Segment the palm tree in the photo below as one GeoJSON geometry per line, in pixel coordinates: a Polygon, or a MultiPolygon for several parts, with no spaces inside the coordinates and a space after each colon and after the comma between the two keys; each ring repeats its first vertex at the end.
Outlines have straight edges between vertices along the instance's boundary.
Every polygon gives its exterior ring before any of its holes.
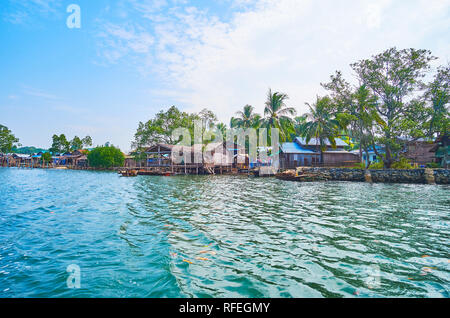
{"type": "Polygon", "coordinates": [[[261,116],[258,114],[254,113],[254,107],[250,105],[245,105],[243,109],[243,111],[240,111],[236,112],[237,117],[232,117],[231,120],[230,126],[233,128],[258,128],[259,124],[260,124],[261,116]]]}
{"type": "Polygon", "coordinates": [[[326,139],[330,142],[333,148],[337,147],[335,139],[338,134],[340,128],[340,124],[331,111],[332,102],[329,97],[317,97],[316,102],[311,106],[310,104],[306,103],[310,110],[310,113],[306,114],[308,120],[303,124],[301,126],[300,131],[300,135],[305,138],[307,144],[312,138],[316,138],[320,147],[320,162],[323,163],[323,153],[326,149],[326,139]]]}
{"type": "Polygon", "coordinates": [[[296,138],[294,137],[301,135],[301,130],[304,124],[306,123],[307,117],[306,115],[301,115],[303,116],[296,116],[294,119],[293,125],[294,127],[294,133],[290,135],[292,140],[296,138]]]}
{"type": "Polygon", "coordinates": [[[284,141],[289,138],[293,131],[293,125],[292,116],[295,116],[296,112],[294,108],[286,106],[285,102],[288,98],[287,94],[276,92],[272,93],[271,89],[269,89],[267,100],[265,103],[264,115],[265,115],[263,126],[269,129],[274,128],[278,128],[280,132],[280,137],[282,141],[284,141]]]}
{"type": "Polygon", "coordinates": [[[221,133],[223,138],[226,138],[227,131],[227,127],[226,124],[222,123],[218,123],[216,126],[216,130],[220,132],[221,133]]]}

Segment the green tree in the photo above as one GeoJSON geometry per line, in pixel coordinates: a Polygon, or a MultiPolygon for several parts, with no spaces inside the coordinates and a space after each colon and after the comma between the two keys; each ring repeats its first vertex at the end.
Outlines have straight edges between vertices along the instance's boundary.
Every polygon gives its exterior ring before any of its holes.
{"type": "Polygon", "coordinates": [[[302,135],[301,134],[301,130],[304,124],[306,123],[307,119],[307,115],[304,115],[300,116],[296,116],[293,123],[294,125],[294,133],[292,134],[290,139],[293,140],[298,136],[302,135]]]}
{"type": "Polygon", "coordinates": [[[136,131],[134,140],[132,143],[132,147],[138,150],[156,143],[176,144],[181,140],[173,140],[172,133],[174,129],[183,127],[189,129],[193,141],[194,127],[194,120],[201,120],[198,114],[189,114],[185,112],[181,112],[177,107],[173,106],[166,111],[161,111],[155,115],[155,118],[153,118],[144,123],[140,121],[137,131],[136,131]]]}
{"type": "Polygon", "coordinates": [[[448,105],[450,100],[450,64],[439,67],[433,81],[424,87],[426,90],[424,96],[425,103],[429,102],[429,106],[427,109],[428,117],[425,123],[425,128],[428,136],[448,134],[450,121],[448,105]]]}
{"type": "Polygon", "coordinates": [[[55,153],[62,153],[70,151],[70,142],[69,142],[64,134],[59,135],[59,136],[55,134],[55,135],[52,136],[52,145],[50,149],[49,148],[50,152],[55,153]]]}
{"type": "Polygon", "coordinates": [[[325,84],[321,84],[324,88],[330,91],[334,105],[333,109],[336,119],[340,122],[340,126],[343,127],[346,134],[357,142],[359,149],[359,155],[362,162],[362,151],[364,150],[368,156],[369,147],[374,148],[376,152],[374,132],[375,123],[383,124],[384,123],[379,116],[375,107],[377,102],[376,98],[366,86],[362,85],[358,87],[353,87],[342,77],[342,73],[338,71],[330,77],[330,82],[325,84]]]}
{"type": "Polygon", "coordinates": [[[100,146],[92,150],[88,155],[88,161],[90,166],[100,168],[105,168],[120,167],[124,165],[125,158],[124,154],[120,150],[120,149],[113,146],[100,146]]]}
{"type": "Polygon", "coordinates": [[[398,137],[408,137],[412,127],[419,125],[412,115],[420,104],[415,101],[411,98],[416,94],[419,88],[423,85],[422,80],[429,68],[429,64],[434,58],[429,50],[422,50],[410,49],[398,50],[395,48],[391,48],[382,53],[372,57],[371,59],[365,59],[351,65],[361,83],[366,86],[377,99],[375,107],[379,116],[380,121],[376,131],[378,142],[384,145],[385,149],[384,164],[389,169],[393,162],[399,158],[398,153],[402,147],[398,137]]]}
{"type": "Polygon", "coordinates": [[[92,147],[91,146],[93,145],[92,138],[89,136],[84,137],[81,141],[82,141],[82,148],[92,147]]]}
{"type": "Polygon", "coordinates": [[[226,124],[222,123],[218,123],[216,126],[216,130],[220,132],[222,135],[224,140],[226,139],[227,129],[227,128],[226,124]]]}
{"type": "Polygon", "coordinates": [[[50,153],[46,152],[42,154],[41,159],[43,164],[46,164],[52,161],[52,155],[50,153]]]}
{"type": "Polygon", "coordinates": [[[250,128],[258,128],[261,122],[261,116],[258,114],[254,112],[254,107],[250,105],[245,105],[242,111],[240,111],[236,112],[236,117],[232,117],[230,122],[230,126],[233,128],[241,128],[245,129],[250,128]]]}
{"type": "Polygon", "coordinates": [[[332,101],[330,97],[318,97],[314,105],[306,104],[310,108],[310,113],[306,114],[307,118],[306,122],[300,127],[300,135],[305,138],[307,143],[314,137],[318,142],[317,146],[320,148],[320,162],[323,163],[323,153],[326,149],[326,140],[328,140],[335,149],[336,143],[335,139],[338,134],[340,127],[341,127],[339,122],[332,114],[331,110],[333,107],[332,101]]]}
{"type": "Polygon", "coordinates": [[[204,132],[205,131],[214,127],[214,126],[218,120],[216,115],[211,111],[205,108],[199,112],[198,116],[202,122],[202,127],[204,132]]]}
{"type": "Polygon", "coordinates": [[[265,104],[263,124],[260,126],[267,128],[269,131],[269,136],[271,128],[275,128],[279,129],[281,141],[286,141],[291,135],[294,129],[293,125],[292,116],[295,116],[296,112],[294,108],[286,106],[285,102],[289,97],[285,94],[277,92],[272,93],[271,88],[269,90],[265,104]]]}
{"type": "Polygon", "coordinates": [[[75,136],[70,142],[70,149],[74,151],[75,150],[77,150],[82,149],[83,145],[83,143],[81,139],[77,136],[75,136]]]}
{"type": "Polygon", "coordinates": [[[0,152],[3,153],[9,153],[15,144],[18,143],[19,139],[14,136],[11,131],[6,126],[0,125],[0,152]]]}

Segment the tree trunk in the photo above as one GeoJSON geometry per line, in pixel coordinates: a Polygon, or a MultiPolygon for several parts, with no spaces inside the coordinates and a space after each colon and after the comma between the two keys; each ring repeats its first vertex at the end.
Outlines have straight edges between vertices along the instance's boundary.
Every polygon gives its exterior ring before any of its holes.
{"type": "Polygon", "coordinates": [[[391,152],[389,147],[386,147],[386,157],[384,161],[385,167],[385,168],[390,169],[392,164],[392,159],[391,152]]]}

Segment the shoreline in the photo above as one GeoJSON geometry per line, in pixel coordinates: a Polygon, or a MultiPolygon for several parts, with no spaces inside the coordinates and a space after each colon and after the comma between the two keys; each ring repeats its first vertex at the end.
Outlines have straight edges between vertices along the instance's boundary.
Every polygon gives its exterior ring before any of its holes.
{"type": "Polygon", "coordinates": [[[287,170],[276,175],[277,179],[288,181],[304,182],[327,181],[343,181],[356,182],[379,183],[392,183],[415,184],[450,184],[450,169],[433,169],[429,168],[411,169],[377,169],[371,170],[344,168],[301,167],[294,170],[287,170]]]}

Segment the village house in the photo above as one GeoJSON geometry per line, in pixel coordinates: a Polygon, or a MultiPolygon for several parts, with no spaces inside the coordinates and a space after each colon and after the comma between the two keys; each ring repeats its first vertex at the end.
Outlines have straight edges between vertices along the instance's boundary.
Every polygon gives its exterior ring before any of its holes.
{"type": "Polygon", "coordinates": [[[428,141],[423,139],[416,140],[403,140],[403,149],[400,155],[411,161],[411,164],[424,167],[427,164],[436,162],[435,153],[435,147],[436,143],[432,141],[428,141]]]}
{"type": "Polygon", "coordinates": [[[329,140],[325,140],[326,149],[323,153],[323,163],[320,163],[320,143],[318,139],[312,138],[307,143],[305,138],[298,137],[292,142],[287,142],[282,144],[280,148],[280,167],[283,169],[289,169],[301,166],[351,166],[359,162],[359,155],[345,150],[345,148],[349,145],[339,138],[335,139],[337,147],[333,148],[329,140]]]}
{"type": "MultiPolygon", "coordinates": [[[[369,147],[367,153],[365,152],[367,151],[362,150],[362,160],[366,165],[370,162],[371,163],[376,163],[382,161],[382,157],[380,156],[385,153],[384,152],[383,148],[380,146],[376,145],[374,151],[373,147],[369,147]]],[[[359,149],[350,151],[352,153],[358,156],[359,156],[359,149]]]]}
{"type": "Polygon", "coordinates": [[[215,174],[216,173],[231,172],[234,167],[238,164],[240,156],[245,155],[245,150],[234,143],[230,149],[226,142],[220,142],[216,143],[210,143],[206,145],[199,144],[191,146],[178,146],[160,143],[153,145],[145,150],[146,158],[146,167],[161,168],[169,169],[173,172],[180,172],[196,174],[203,173],[215,174]],[[179,149],[179,153],[174,153],[175,149],[179,149]]]}

